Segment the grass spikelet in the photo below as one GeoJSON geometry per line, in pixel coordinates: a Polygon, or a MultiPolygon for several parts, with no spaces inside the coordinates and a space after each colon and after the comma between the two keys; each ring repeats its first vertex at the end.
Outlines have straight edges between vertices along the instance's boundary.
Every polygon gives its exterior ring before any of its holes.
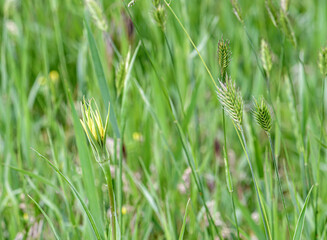
{"type": "Polygon", "coordinates": [[[270,49],[268,44],[263,38],[261,41],[261,59],[263,66],[264,69],[267,76],[269,77],[272,66],[272,58],[270,49]]]}
{"type": "Polygon", "coordinates": [[[221,40],[218,41],[218,63],[220,70],[220,76],[223,82],[224,82],[227,73],[227,69],[231,60],[231,56],[232,52],[231,52],[229,44],[229,40],[224,40],[222,37],[221,40]]]}
{"type": "Polygon", "coordinates": [[[128,53],[125,59],[122,59],[119,64],[116,73],[115,83],[116,85],[117,93],[118,97],[122,92],[125,84],[125,81],[130,63],[130,57],[131,49],[129,49],[128,53]]]}
{"type": "Polygon", "coordinates": [[[323,76],[327,76],[327,47],[323,48],[322,48],[319,54],[319,65],[320,71],[323,76]]]}
{"type": "Polygon", "coordinates": [[[90,13],[97,27],[102,31],[107,31],[108,27],[108,25],[105,17],[103,13],[102,9],[96,0],[86,0],[85,2],[88,10],[90,13]]]}
{"type": "Polygon", "coordinates": [[[254,99],[254,106],[252,110],[252,114],[253,114],[255,120],[260,127],[267,133],[269,133],[271,129],[272,125],[272,119],[270,111],[264,99],[262,98],[259,104],[255,98],[254,99]]]}
{"type": "Polygon", "coordinates": [[[218,98],[220,102],[223,106],[227,114],[234,122],[238,129],[241,129],[242,124],[243,112],[243,100],[240,92],[237,88],[236,90],[236,85],[234,81],[229,77],[225,84],[220,81],[219,82],[219,91],[217,91],[218,98]]]}
{"type": "Polygon", "coordinates": [[[291,24],[286,12],[285,11],[281,9],[280,12],[280,16],[279,20],[280,20],[281,29],[287,37],[296,48],[297,44],[297,43],[295,35],[291,24]]]}
{"type": "Polygon", "coordinates": [[[272,2],[272,0],[266,0],[265,4],[270,18],[272,22],[275,27],[278,27],[278,13],[276,8],[272,2]]]}
{"type": "Polygon", "coordinates": [[[233,7],[233,11],[238,20],[243,24],[244,21],[242,17],[241,12],[238,1],[236,0],[231,0],[232,5],[233,7]]]}
{"type": "Polygon", "coordinates": [[[164,31],[165,27],[166,19],[166,13],[164,5],[160,4],[156,5],[155,4],[155,8],[153,12],[153,18],[156,24],[164,31]]]}

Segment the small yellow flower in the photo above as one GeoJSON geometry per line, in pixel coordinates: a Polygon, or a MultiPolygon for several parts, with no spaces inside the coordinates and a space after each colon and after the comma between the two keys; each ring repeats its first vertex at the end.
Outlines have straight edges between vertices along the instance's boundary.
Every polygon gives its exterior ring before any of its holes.
{"type": "Polygon", "coordinates": [[[80,120],[85,132],[87,135],[88,139],[93,146],[93,147],[97,147],[98,146],[102,148],[105,146],[107,129],[109,117],[109,106],[108,109],[108,113],[106,119],[105,125],[103,125],[102,119],[101,119],[98,107],[94,100],[94,108],[92,105],[92,100],[89,100],[87,103],[84,98],[81,106],[83,119],[80,119],[80,120]]]}
{"type": "Polygon", "coordinates": [[[26,212],[23,214],[23,218],[26,222],[29,218],[29,217],[27,213],[26,212]]]}
{"type": "Polygon", "coordinates": [[[51,70],[53,71],[50,71],[49,75],[49,79],[54,83],[57,83],[59,79],[59,73],[55,70],[51,70]]]}
{"type": "Polygon", "coordinates": [[[138,132],[134,132],[133,135],[133,139],[136,141],[142,141],[143,139],[143,138],[142,134],[138,132]]]}
{"type": "Polygon", "coordinates": [[[127,209],[124,205],[121,210],[123,216],[124,215],[127,213],[127,209]]]}

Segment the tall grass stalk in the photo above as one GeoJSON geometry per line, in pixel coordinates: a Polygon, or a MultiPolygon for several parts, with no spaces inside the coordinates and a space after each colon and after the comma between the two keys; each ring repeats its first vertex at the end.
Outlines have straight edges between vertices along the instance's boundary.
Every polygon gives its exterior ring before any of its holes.
{"type": "Polygon", "coordinates": [[[276,176],[277,177],[279,190],[281,197],[283,205],[284,211],[285,211],[288,228],[288,234],[290,238],[290,229],[289,216],[288,216],[286,207],[285,200],[282,188],[282,186],[279,174],[277,161],[276,160],[273,144],[272,139],[270,133],[267,133],[268,138],[269,140],[270,146],[273,162],[274,167],[276,176]]]}
{"type": "MultiPolygon", "coordinates": [[[[233,186],[232,179],[229,166],[229,161],[227,145],[226,129],[225,114],[225,110],[223,106],[222,109],[223,130],[224,138],[224,144],[223,155],[225,166],[226,181],[227,187],[231,197],[233,213],[237,234],[238,239],[240,239],[239,232],[239,228],[237,219],[235,206],[233,194],[233,186]]],[[[227,71],[229,64],[231,60],[231,55],[232,53],[230,49],[229,42],[229,41],[222,38],[218,43],[218,65],[220,69],[220,78],[221,78],[223,82],[225,82],[227,77],[227,71]]]]}
{"type": "Polygon", "coordinates": [[[108,192],[109,199],[110,205],[110,211],[111,215],[110,216],[111,220],[110,221],[111,225],[111,229],[113,240],[115,240],[117,236],[116,225],[116,205],[114,196],[114,192],[110,167],[110,157],[107,151],[106,151],[103,156],[102,159],[98,159],[98,161],[103,161],[99,163],[99,164],[102,170],[106,180],[108,192]]]}
{"type": "Polygon", "coordinates": [[[237,218],[234,200],[234,192],[231,174],[230,172],[228,154],[227,148],[226,129],[225,116],[224,107],[222,107],[223,128],[224,136],[224,156],[226,180],[227,185],[230,195],[232,203],[233,214],[236,228],[237,232],[237,236],[239,240],[240,238],[239,231],[239,227],[237,218]]]}
{"type": "Polygon", "coordinates": [[[323,48],[319,54],[319,65],[321,73],[323,77],[322,79],[322,83],[321,108],[321,118],[320,137],[319,150],[318,154],[317,175],[317,183],[316,198],[315,211],[314,216],[315,214],[315,237],[317,238],[319,237],[318,228],[318,224],[319,204],[318,202],[319,194],[320,170],[321,155],[323,138],[324,129],[325,111],[325,103],[324,105],[325,99],[325,84],[327,80],[327,48],[323,48]]]}
{"type": "Polygon", "coordinates": [[[247,160],[249,165],[255,189],[258,201],[262,219],[264,226],[266,238],[267,239],[271,240],[272,239],[270,231],[269,225],[266,214],[265,213],[264,207],[262,203],[256,180],[252,165],[251,160],[249,156],[248,150],[244,133],[242,125],[241,128],[239,131],[241,134],[241,138],[240,136],[237,129],[235,125],[234,125],[238,136],[241,143],[243,149],[246,155],[247,160]]]}

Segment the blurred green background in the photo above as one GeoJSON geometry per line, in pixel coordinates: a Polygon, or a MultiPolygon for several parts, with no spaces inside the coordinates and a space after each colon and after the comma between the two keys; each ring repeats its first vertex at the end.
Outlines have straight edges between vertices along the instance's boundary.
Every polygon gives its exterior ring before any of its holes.
{"type": "MultiPolygon", "coordinates": [[[[187,161],[190,152],[204,189],[204,198],[223,239],[237,239],[230,194],[227,189],[223,153],[222,111],[212,82],[196,51],[165,2],[160,2],[165,20],[158,24],[154,17],[158,8],[153,1],[137,0],[133,4],[125,1],[90,1],[71,1],[0,0],[0,73],[0,239],[54,239],[51,223],[61,239],[94,239],[93,233],[84,210],[69,186],[33,149],[45,156],[70,180],[82,197],[102,232],[108,232],[108,200],[103,176],[90,151],[85,137],[74,118],[80,118],[80,103],[84,97],[88,99],[94,98],[105,117],[108,105],[102,94],[103,86],[99,83],[91,50],[85,23],[90,25],[95,41],[111,99],[111,115],[115,112],[121,137],[118,141],[113,126],[109,124],[108,145],[113,157],[112,168],[122,239],[178,239],[186,215],[184,239],[218,239],[215,231],[209,226],[201,195],[197,189],[187,161]],[[129,62],[130,75],[120,69],[129,62]],[[34,199],[49,217],[48,221],[32,199],[34,199]],[[122,175],[118,172],[122,162],[122,175]],[[74,102],[69,102],[69,94],[74,102]],[[188,198],[190,203],[186,211],[188,198]]],[[[307,209],[302,239],[326,239],[327,207],[326,175],[326,144],[326,123],[321,127],[322,102],[326,102],[326,95],[322,99],[323,77],[318,68],[318,53],[326,45],[327,29],[327,1],[267,1],[276,7],[279,16],[282,10],[292,27],[297,44],[294,45],[282,25],[274,26],[264,1],[239,1],[244,25],[235,17],[231,1],[171,0],[170,5],[194,42],[214,78],[218,81],[217,44],[222,37],[229,39],[232,57],[228,73],[235,81],[243,96],[245,131],[252,161],[269,220],[273,239],[289,239],[286,216],[289,215],[292,236],[309,188],[317,183],[307,209]],[[275,109],[272,134],[286,202],[285,213],[279,194],[267,137],[256,125],[250,113],[252,97],[264,96],[275,109]],[[272,53],[272,69],[268,84],[262,71],[260,40],[266,39],[272,53]]],[[[234,187],[235,206],[242,239],[266,239],[246,158],[232,123],[227,119],[226,132],[229,158],[234,187]]]]}

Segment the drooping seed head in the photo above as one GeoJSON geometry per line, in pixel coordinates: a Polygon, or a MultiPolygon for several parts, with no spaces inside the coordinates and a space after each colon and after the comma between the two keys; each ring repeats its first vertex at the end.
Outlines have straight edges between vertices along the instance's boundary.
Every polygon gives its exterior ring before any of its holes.
{"type": "Polygon", "coordinates": [[[255,98],[254,97],[254,102],[252,112],[254,118],[258,125],[267,133],[269,133],[272,127],[272,119],[270,111],[266,103],[263,98],[261,99],[260,103],[257,102],[255,98]]]}
{"type": "Polygon", "coordinates": [[[97,149],[99,148],[102,149],[105,147],[107,128],[109,120],[109,107],[108,109],[108,113],[106,119],[105,125],[104,126],[100,115],[99,110],[95,101],[89,100],[87,103],[84,98],[81,107],[82,115],[82,119],[80,119],[80,121],[83,127],[89,141],[92,146],[97,149]],[[92,102],[94,102],[93,106],[92,102]]]}
{"type": "Polygon", "coordinates": [[[224,40],[222,37],[221,40],[218,41],[218,63],[220,70],[220,76],[223,82],[224,82],[227,73],[227,69],[231,60],[231,54],[232,54],[230,49],[229,42],[228,40],[224,40]]]}
{"type": "Polygon", "coordinates": [[[278,23],[278,18],[279,18],[277,9],[273,3],[272,0],[266,0],[266,8],[268,12],[270,18],[275,27],[278,27],[279,21],[278,23]]]}
{"type": "Polygon", "coordinates": [[[121,60],[118,66],[116,73],[115,83],[117,91],[117,95],[119,96],[122,92],[125,84],[125,82],[128,72],[130,61],[130,57],[131,49],[130,47],[127,55],[126,58],[121,60]]]}
{"type": "Polygon", "coordinates": [[[233,6],[233,11],[238,20],[242,23],[243,23],[243,19],[241,13],[241,12],[238,1],[236,0],[231,0],[232,8],[233,6]]]}
{"type": "Polygon", "coordinates": [[[280,9],[279,20],[281,28],[281,29],[286,36],[296,48],[297,45],[297,42],[293,28],[289,19],[288,15],[284,10],[280,9]]]}
{"type": "Polygon", "coordinates": [[[85,1],[87,8],[91,15],[97,27],[102,31],[107,31],[108,27],[108,25],[106,19],[104,15],[101,7],[97,1],[95,0],[85,0],[85,1]]]}
{"type": "Polygon", "coordinates": [[[327,47],[323,48],[322,48],[319,54],[319,65],[320,71],[323,76],[327,76],[327,47]]]}
{"type": "Polygon", "coordinates": [[[235,82],[229,77],[226,82],[226,83],[219,81],[219,85],[218,89],[219,89],[217,92],[218,98],[224,109],[226,113],[234,122],[236,126],[240,131],[242,129],[241,128],[243,120],[243,100],[240,92],[236,87],[235,82]]]}
{"type": "Polygon", "coordinates": [[[155,8],[153,12],[153,18],[156,23],[162,30],[163,32],[165,29],[166,17],[166,13],[164,5],[160,4],[158,4],[155,8]]]}
{"type": "Polygon", "coordinates": [[[263,66],[264,69],[267,76],[269,77],[272,66],[272,62],[271,51],[270,51],[268,43],[263,39],[261,41],[261,58],[263,66]]]}

